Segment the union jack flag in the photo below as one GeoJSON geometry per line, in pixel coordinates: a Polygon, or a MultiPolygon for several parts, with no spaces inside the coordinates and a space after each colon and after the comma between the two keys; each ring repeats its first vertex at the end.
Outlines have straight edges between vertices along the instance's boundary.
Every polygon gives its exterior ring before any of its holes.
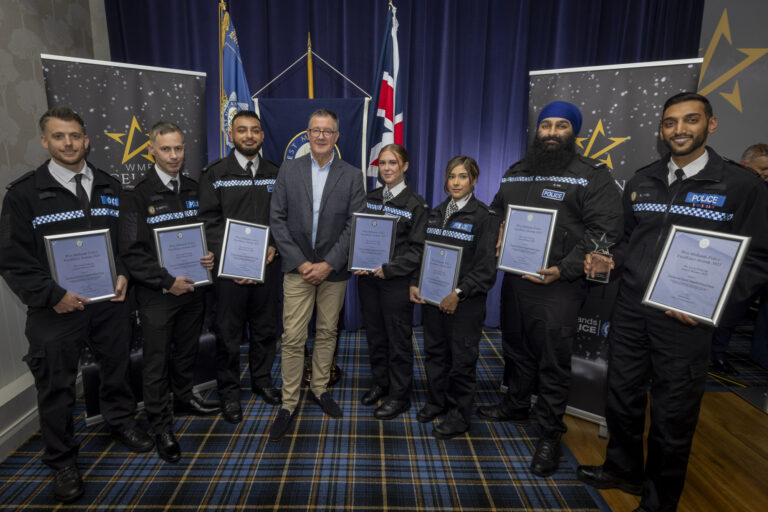
{"type": "Polygon", "coordinates": [[[376,75],[380,82],[374,102],[377,106],[376,115],[371,117],[371,123],[369,130],[368,148],[371,148],[367,173],[369,186],[375,186],[379,174],[378,165],[378,155],[382,147],[391,143],[403,144],[403,114],[399,51],[397,36],[398,24],[396,17],[396,7],[390,2],[384,41],[376,75]]]}

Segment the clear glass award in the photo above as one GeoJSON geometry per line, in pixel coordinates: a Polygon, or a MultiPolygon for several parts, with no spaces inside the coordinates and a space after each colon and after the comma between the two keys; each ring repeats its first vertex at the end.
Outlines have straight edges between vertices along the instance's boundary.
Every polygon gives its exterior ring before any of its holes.
{"type": "Polygon", "coordinates": [[[610,274],[613,261],[613,257],[608,249],[615,244],[606,240],[606,235],[604,232],[599,239],[591,239],[595,246],[594,250],[591,253],[591,269],[585,278],[588,280],[603,283],[608,283],[610,279],[610,274]]]}

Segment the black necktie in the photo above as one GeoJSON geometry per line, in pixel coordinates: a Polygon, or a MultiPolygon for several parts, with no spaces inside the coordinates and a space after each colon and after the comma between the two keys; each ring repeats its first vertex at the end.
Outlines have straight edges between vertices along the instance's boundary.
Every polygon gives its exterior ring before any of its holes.
{"type": "Polygon", "coordinates": [[[173,191],[173,192],[176,196],[178,193],[178,182],[176,178],[170,180],[170,183],[172,187],[173,191]]]}
{"type": "Polygon", "coordinates": [[[253,168],[253,163],[252,161],[248,161],[248,162],[246,165],[245,169],[250,176],[253,177],[252,166],[253,168]]]}
{"type": "Polygon", "coordinates": [[[685,172],[681,169],[679,168],[675,170],[676,181],[673,183],[682,183],[685,177],[685,172]]]}
{"type": "Polygon", "coordinates": [[[85,217],[90,223],[90,202],[87,194],[82,184],[83,173],[79,173],[75,175],[76,187],[76,194],[79,201],[85,217]]]}

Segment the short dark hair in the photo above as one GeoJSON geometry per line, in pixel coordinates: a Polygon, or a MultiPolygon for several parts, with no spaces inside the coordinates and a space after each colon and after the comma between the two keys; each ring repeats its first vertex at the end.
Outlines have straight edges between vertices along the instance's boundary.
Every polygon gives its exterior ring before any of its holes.
{"type": "MultiPolygon", "coordinates": [[[[471,179],[476,181],[479,176],[479,167],[476,161],[468,156],[460,155],[452,158],[448,163],[446,167],[445,174],[444,191],[448,194],[448,177],[453,169],[454,169],[460,165],[464,166],[465,170],[469,173],[471,179]]],[[[474,185],[471,189],[474,190],[474,185]]]]}
{"type": "Polygon", "coordinates": [[[745,151],[740,159],[744,162],[751,162],[760,157],[768,156],[768,144],[760,143],[749,146],[745,151]]]}
{"type": "Polygon", "coordinates": [[[328,109],[324,108],[321,108],[316,110],[311,114],[309,119],[308,126],[312,118],[317,117],[330,117],[334,120],[337,132],[339,129],[339,122],[338,117],[336,113],[328,109]]]}
{"type": "Polygon", "coordinates": [[[252,118],[258,120],[260,123],[260,118],[256,112],[249,110],[241,110],[236,113],[232,118],[230,123],[230,127],[234,125],[235,120],[239,118],[252,118]]]}
{"type": "Polygon", "coordinates": [[[667,99],[663,108],[663,112],[673,105],[688,101],[700,101],[704,106],[705,115],[708,119],[713,117],[713,110],[711,104],[708,99],[704,96],[694,92],[681,92],[667,99]]]}
{"type": "Polygon", "coordinates": [[[159,121],[152,126],[149,131],[149,136],[150,140],[152,140],[159,135],[163,135],[169,133],[177,133],[181,134],[183,140],[183,132],[179,126],[174,123],[166,121],[159,121]]]}
{"type": "Polygon", "coordinates": [[[81,126],[83,134],[86,133],[84,121],[79,115],[70,108],[65,106],[56,106],[45,112],[41,117],[39,121],[39,127],[41,132],[44,132],[47,123],[49,119],[53,118],[65,121],[75,121],[81,126]]]}

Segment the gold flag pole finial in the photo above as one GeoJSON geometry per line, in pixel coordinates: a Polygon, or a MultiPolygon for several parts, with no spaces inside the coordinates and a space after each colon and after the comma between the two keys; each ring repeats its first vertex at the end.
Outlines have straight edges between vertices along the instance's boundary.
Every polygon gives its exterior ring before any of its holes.
{"type": "Polygon", "coordinates": [[[308,85],[308,99],[314,99],[313,74],[313,62],[312,58],[311,37],[311,33],[308,33],[307,61],[308,85]]]}

